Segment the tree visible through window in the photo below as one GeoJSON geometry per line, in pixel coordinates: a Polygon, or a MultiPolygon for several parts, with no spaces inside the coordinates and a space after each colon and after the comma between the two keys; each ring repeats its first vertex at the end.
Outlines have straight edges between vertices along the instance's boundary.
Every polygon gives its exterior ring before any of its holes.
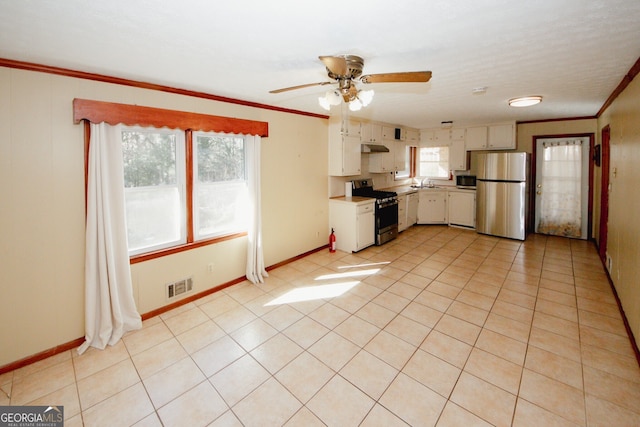
{"type": "Polygon", "coordinates": [[[185,242],[184,211],[185,200],[184,189],[184,138],[182,132],[139,128],[125,128],[122,132],[122,143],[124,174],[125,200],[129,250],[130,254],[136,254],[185,242]]]}
{"type": "Polygon", "coordinates": [[[125,204],[130,255],[136,255],[195,241],[247,231],[248,195],[246,175],[245,137],[195,131],[191,136],[193,159],[187,159],[185,132],[178,130],[132,127],[124,127],[122,133],[125,193],[125,204]],[[192,165],[193,182],[187,182],[187,165],[192,165]],[[187,187],[192,188],[192,200],[187,200],[187,187]],[[189,223],[193,224],[193,230],[186,230],[189,223]],[[187,209],[187,203],[191,203],[192,209],[187,209]]]}
{"type": "Polygon", "coordinates": [[[248,209],[247,205],[248,195],[247,190],[245,148],[243,137],[222,135],[207,133],[194,133],[193,140],[195,157],[194,166],[194,216],[196,238],[201,238],[225,234],[236,231],[242,231],[246,229],[248,209]]]}

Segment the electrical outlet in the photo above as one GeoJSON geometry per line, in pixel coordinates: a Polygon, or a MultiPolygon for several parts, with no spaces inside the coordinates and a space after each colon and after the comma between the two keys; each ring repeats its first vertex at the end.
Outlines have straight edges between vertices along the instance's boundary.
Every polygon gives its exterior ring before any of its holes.
{"type": "Polygon", "coordinates": [[[207,266],[207,270],[209,273],[213,273],[214,268],[214,264],[213,263],[209,263],[207,266]]]}

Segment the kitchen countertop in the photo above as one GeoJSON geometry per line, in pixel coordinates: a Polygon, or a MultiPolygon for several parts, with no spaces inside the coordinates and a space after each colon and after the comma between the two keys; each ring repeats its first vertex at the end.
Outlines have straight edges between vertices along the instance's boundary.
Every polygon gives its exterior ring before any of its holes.
{"type": "Polygon", "coordinates": [[[474,188],[460,188],[454,187],[449,190],[449,191],[462,192],[476,192],[476,189],[474,188]]]}
{"type": "Polygon", "coordinates": [[[419,191],[435,191],[454,190],[458,189],[454,186],[444,186],[428,187],[416,188],[409,185],[401,185],[403,186],[390,187],[383,190],[394,191],[399,195],[401,195],[419,191]]]}
{"type": "MultiPolygon", "coordinates": [[[[394,191],[400,196],[421,191],[455,191],[462,192],[477,191],[474,189],[461,189],[454,186],[442,186],[430,187],[416,188],[409,185],[402,185],[381,189],[385,191],[394,191]]],[[[370,202],[375,198],[356,196],[349,197],[343,196],[337,196],[329,198],[332,201],[360,204],[370,202]]]]}
{"type": "Polygon", "coordinates": [[[336,196],[338,197],[334,197],[330,198],[330,201],[334,201],[338,202],[349,203],[361,204],[372,203],[375,201],[375,198],[368,197],[354,196],[350,197],[342,196],[336,196]]]}

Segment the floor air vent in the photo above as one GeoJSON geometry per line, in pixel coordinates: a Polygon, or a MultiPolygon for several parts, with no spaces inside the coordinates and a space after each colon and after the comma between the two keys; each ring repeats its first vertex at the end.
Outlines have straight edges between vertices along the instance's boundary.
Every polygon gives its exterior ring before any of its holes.
{"type": "Polygon", "coordinates": [[[193,280],[190,276],[189,278],[182,279],[172,283],[167,284],[166,286],[167,292],[166,290],[167,299],[172,299],[177,297],[181,295],[192,291],[193,287],[193,280]]]}

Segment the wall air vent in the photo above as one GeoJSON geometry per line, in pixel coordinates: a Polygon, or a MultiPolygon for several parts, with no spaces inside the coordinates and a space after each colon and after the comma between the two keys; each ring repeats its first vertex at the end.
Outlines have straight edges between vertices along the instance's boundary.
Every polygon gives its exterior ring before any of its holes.
{"type": "Polygon", "coordinates": [[[168,300],[175,298],[181,295],[193,291],[193,281],[192,276],[188,278],[183,279],[170,283],[166,284],[166,296],[168,300]]]}

